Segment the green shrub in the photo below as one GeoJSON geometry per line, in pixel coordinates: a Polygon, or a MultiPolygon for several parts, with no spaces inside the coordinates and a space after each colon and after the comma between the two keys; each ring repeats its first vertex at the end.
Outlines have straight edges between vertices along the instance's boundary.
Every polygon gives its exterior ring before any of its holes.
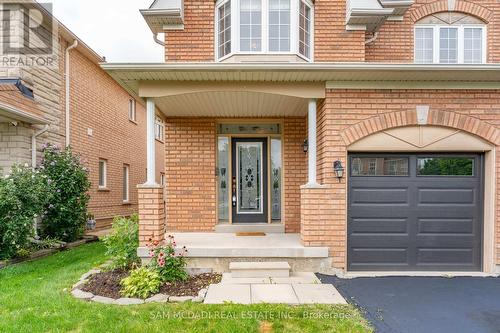
{"type": "Polygon", "coordinates": [[[149,244],[151,260],[149,265],[154,270],[158,271],[163,282],[170,282],[183,281],[187,280],[188,276],[185,269],[186,265],[185,255],[187,252],[186,246],[177,254],[175,248],[177,246],[173,236],[168,236],[167,245],[165,246],[161,246],[157,243],[149,244]]]}
{"type": "Polygon", "coordinates": [[[51,145],[47,145],[44,149],[44,156],[40,170],[43,175],[47,177],[48,193],[49,191],[48,201],[45,209],[43,222],[41,228],[41,233],[43,237],[56,238],[68,242],[74,241],[78,239],[83,235],[86,223],[87,207],[89,197],[87,193],[90,187],[90,183],[88,179],[88,171],[82,164],[79,156],[73,154],[70,147],[62,150],[55,146],[51,145]]]}
{"type": "Polygon", "coordinates": [[[131,271],[129,276],[123,279],[120,283],[122,287],[121,294],[125,297],[132,297],[147,298],[153,294],[158,292],[162,283],[161,279],[158,272],[154,270],[149,269],[146,267],[141,267],[131,271]]]}
{"type": "Polygon", "coordinates": [[[26,247],[34,233],[34,219],[41,215],[47,196],[47,187],[46,180],[40,172],[34,171],[26,165],[24,167],[18,166],[13,167],[10,174],[0,180],[0,259],[6,259],[16,255],[18,251],[26,247]]]}
{"type": "Polygon", "coordinates": [[[103,241],[106,246],[106,255],[111,257],[112,262],[111,264],[111,268],[130,268],[134,263],[138,262],[137,249],[139,245],[138,226],[138,215],[134,215],[129,218],[120,217],[116,217],[113,222],[113,229],[112,233],[105,237],[103,241]]]}

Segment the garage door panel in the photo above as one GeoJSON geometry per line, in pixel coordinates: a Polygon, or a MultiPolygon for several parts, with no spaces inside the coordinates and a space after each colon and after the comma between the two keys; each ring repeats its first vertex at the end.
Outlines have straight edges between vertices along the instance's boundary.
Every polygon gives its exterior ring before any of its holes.
{"type": "Polygon", "coordinates": [[[472,206],[476,204],[476,195],[474,189],[453,189],[431,188],[418,188],[418,205],[431,205],[435,206],[452,205],[468,205],[472,206]]]}
{"type": "MultiPolygon", "coordinates": [[[[482,222],[482,159],[480,155],[462,155],[475,160],[473,172],[468,171],[472,176],[453,176],[448,173],[444,176],[417,176],[417,159],[422,160],[418,154],[408,154],[408,172],[403,176],[367,176],[363,158],[371,154],[351,154],[351,160],[358,157],[358,168],[364,172],[363,176],[350,174],[349,185],[348,236],[348,266],[350,270],[368,271],[385,270],[407,271],[416,270],[441,270],[474,271],[481,270],[482,222]]],[[[450,172],[445,163],[440,165],[439,172],[450,172]]],[[[435,163],[421,170],[428,172],[434,172],[435,163]]],[[[440,158],[440,153],[428,160],[449,160],[450,158],[440,158]]],[[[389,168],[389,164],[371,164],[376,167],[389,168]]],[[[386,173],[386,169],[374,171],[376,175],[386,173]]],[[[372,154],[376,156],[367,160],[380,159],[380,154],[372,154]]],[[[383,161],[391,161],[386,157],[383,161]]],[[[404,159],[401,153],[398,157],[404,159]]]]}
{"type": "Polygon", "coordinates": [[[353,261],[355,264],[355,266],[361,267],[384,264],[385,265],[394,265],[403,266],[407,265],[408,257],[408,253],[407,248],[357,248],[352,250],[353,261]]]}
{"type": "Polygon", "coordinates": [[[371,235],[376,234],[408,234],[408,218],[352,218],[351,226],[352,230],[352,235],[365,234],[371,235]]]}
{"type": "Polygon", "coordinates": [[[352,249],[359,248],[366,248],[364,247],[376,248],[380,247],[382,248],[407,248],[410,241],[409,234],[405,233],[399,234],[361,234],[353,235],[350,239],[350,245],[352,249]],[[383,244],[387,245],[384,247],[383,244]]]}
{"type": "Polygon", "coordinates": [[[439,248],[417,248],[417,265],[428,265],[432,264],[445,265],[458,265],[473,266],[475,257],[474,254],[474,250],[470,248],[445,248],[447,249],[439,248]]]}
{"type": "Polygon", "coordinates": [[[409,202],[408,188],[389,188],[371,187],[355,188],[357,187],[351,189],[352,201],[352,205],[378,205],[382,206],[395,205],[400,205],[407,206],[409,202]]]}
{"type": "Polygon", "coordinates": [[[474,231],[474,219],[470,218],[419,218],[418,221],[418,235],[435,234],[464,234],[473,235],[474,231]]]}

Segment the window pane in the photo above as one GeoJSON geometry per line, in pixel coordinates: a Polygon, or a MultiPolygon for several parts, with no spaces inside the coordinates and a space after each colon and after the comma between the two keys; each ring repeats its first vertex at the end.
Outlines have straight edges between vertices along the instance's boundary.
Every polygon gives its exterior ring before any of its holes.
{"type": "Polygon", "coordinates": [[[230,186],[229,179],[229,139],[225,137],[218,138],[218,163],[217,167],[218,175],[218,216],[219,222],[229,222],[229,206],[228,202],[229,198],[229,190],[230,186]]]}
{"type": "Polygon", "coordinates": [[[458,42],[458,28],[440,28],[440,63],[457,63],[458,59],[458,52],[457,48],[458,42]]]}
{"type": "Polygon", "coordinates": [[[415,63],[433,63],[433,28],[416,28],[415,33],[415,63]]]}
{"type": "Polygon", "coordinates": [[[282,181],[282,157],[281,151],[282,151],[280,139],[272,139],[271,142],[271,192],[272,214],[272,221],[281,221],[281,203],[282,181]]]}
{"type": "Polygon", "coordinates": [[[261,0],[240,0],[240,50],[246,52],[256,52],[261,51],[262,20],[261,7],[261,0]]]}
{"type": "Polygon", "coordinates": [[[437,157],[435,158],[419,158],[417,161],[417,175],[422,176],[474,176],[474,159],[465,157],[437,157]]]}
{"type": "Polygon", "coordinates": [[[281,128],[280,124],[268,123],[270,124],[220,124],[218,128],[218,134],[281,134],[281,128]]]}
{"type": "Polygon", "coordinates": [[[230,1],[229,1],[222,5],[218,9],[218,45],[219,57],[223,57],[231,52],[231,35],[230,31],[231,27],[231,12],[230,1]]]}
{"type": "Polygon", "coordinates": [[[464,28],[464,63],[482,63],[482,28],[464,28]]]}
{"type": "Polygon", "coordinates": [[[409,159],[405,157],[356,157],[351,159],[351,176],[409,176],[409,159]]]}
{"type": "Polygon", "coordinates": [[[123,201],[128,201],[129,199],[129,167],[125,165],[124,164],[123,171],[123,201]]]}
{"type": "Polygon", "coordinates": [[[289,42],[290,34],[290,0],[269,0],[270,7],[269,14],[269,29],[270,33],[269,38],[269,50],[272,52],[289,52],[290,50],[289,42]]]}
{"type": "Polygon", "coordinates": [[[300,3],[299,22],[299,53],[303,55],[308,58],[310,57],[310,36],[308,32],[310,31],[311,19],[311,10],[308,5],[301,1],[300,3]]]}
{"type": "Polygon", "coordinates": [[[106,162],[102,160],[100,160],[99,163],[99,186],[101,187],[105,187],[106,185],[106,162]]]}

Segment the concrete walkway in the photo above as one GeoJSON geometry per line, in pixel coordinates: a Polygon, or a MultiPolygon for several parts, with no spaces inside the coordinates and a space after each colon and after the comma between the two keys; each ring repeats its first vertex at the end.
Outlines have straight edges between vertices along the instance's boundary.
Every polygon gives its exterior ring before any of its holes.
{"type": "Polygon", "coordinates": [[[238,304],[255,304],[259,303],[282,304],[298,305],[299,304],[347,304],[345,300],[332,284],[327,284],[323,285],[316,277],[313,273],[296,273],[288,278],[233,278],[229,275],[225,274],[220,284],[212,285],[209,288],[204,303],[207,304],[222,304],[226,302],[230,302],[238,304]]]}

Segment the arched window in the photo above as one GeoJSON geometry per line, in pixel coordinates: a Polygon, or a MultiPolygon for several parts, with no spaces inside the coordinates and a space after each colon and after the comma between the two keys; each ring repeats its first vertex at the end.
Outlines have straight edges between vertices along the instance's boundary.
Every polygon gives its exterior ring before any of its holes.
{"type": "Polygon", "coordinates": [[[414,39],[414,63],[462,64],[477,64],[486,62],[486,26],[482,21],[476,18],[462,13],[452,12],[444,12],[428,16],[419,21],[415,24],[414,39]]]}
{"type": "Polygon", "coordinates": [[[218,0],[216,7],[216,48],[217,60],[222,60],[233,54],[295,54],[307,61],[311,60],[312,51],[313,9],[311,0],[218,0]]]}

